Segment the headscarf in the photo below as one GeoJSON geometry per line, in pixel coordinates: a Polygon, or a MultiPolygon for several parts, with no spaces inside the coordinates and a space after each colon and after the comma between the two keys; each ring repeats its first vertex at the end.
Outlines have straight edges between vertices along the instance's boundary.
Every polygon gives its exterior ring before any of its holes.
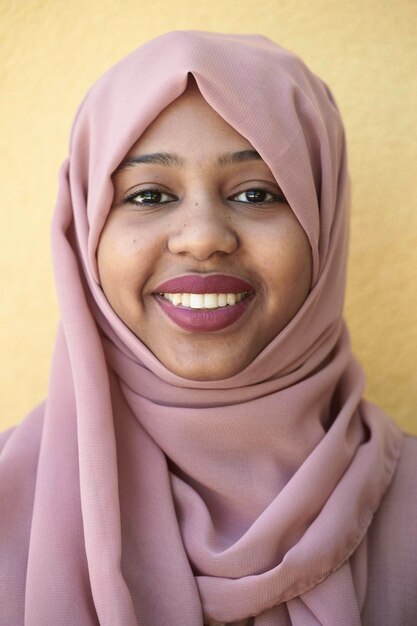
{"type": "Polygon", "coordinates": [[[352,354],[342,313],[347,259],[349,189],[344,134],[337,108],[329,90],[297,57],[261,36],[222,35],[199,32],[173,32],[147,43],[109,70],[92,88],[79,109],[72,132],[69,157],[62,167],[52,233],[54,267],[62,321],[58,334],[46,403],[4,440],[0,466],[0,496],[11,508],[2,508],[1,535],[6,538],[1,575],[11,602],[0,604],[0,622],[13,626],[24,622],[25,626],[92,626],[200,626],[204,624],[305,625],[358,626],[366,592],[366,532],[393,475],[401,449],[402,435],[381,410],[362,399],[365,376],[352,354]],[[296,315],[246,369],[226,380],[204,382],[185,380],[167,369],[114,313],[100,286],[96,258],[97,244],[113,200],[112,173],[156,116],[185,91],[190,73],[207,103],[254,146],[271,170],[310,241],[313,264],[312,290],[296,315]]]}

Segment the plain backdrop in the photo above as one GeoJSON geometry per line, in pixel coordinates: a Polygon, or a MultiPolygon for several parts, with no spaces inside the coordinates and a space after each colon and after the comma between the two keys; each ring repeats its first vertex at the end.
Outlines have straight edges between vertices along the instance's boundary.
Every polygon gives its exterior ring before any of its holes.
{"type": "MultiPolygon", "coordinates": [[[[169,30],[192,29],[237,33],[261,33],[299,54],[331,87],[341,110],[347,130],[352,189],[352,218],[349,275],[346,312],[354,350],[367,372],[367,397],[381,405],[404,429],[417,434],[417,1],[400,0],[228,0],[88,0],[0,0],[0,73],[2,96],[0,107],[1,208],[0,215],[0,362],[0,430],[18,422],[47,392],[49,366],[59,314],[54,293],[49,240],[49,226],[57,191],[57,172],[67,153],[69,131],[76,110],[87,89],[107,68],[148,39],[169,30]]],[[[138,83],[131,90],[143,88],[138,83]]]]}

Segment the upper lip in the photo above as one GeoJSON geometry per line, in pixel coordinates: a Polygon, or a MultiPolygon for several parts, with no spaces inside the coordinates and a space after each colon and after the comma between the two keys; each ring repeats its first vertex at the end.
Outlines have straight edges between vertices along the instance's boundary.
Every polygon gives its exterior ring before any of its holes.
{"type": "Polygon", "coordinates": [[[231,293],[254,292],[254,286],[242,279],[235,276],[219,274],[208,275],[194,274],[187,274],[169,279],[156,287],[153,293],[193,293],[197,294],[206,293],[231,293]]]}

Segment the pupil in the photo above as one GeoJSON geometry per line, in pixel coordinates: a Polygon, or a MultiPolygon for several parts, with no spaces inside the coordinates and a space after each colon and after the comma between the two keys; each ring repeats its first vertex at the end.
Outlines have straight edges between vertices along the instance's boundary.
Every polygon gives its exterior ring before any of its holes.
{"type": "Polygon", "coordinates": [[[253,202],[260,202],[265,201],[265,192],[260,190],[248,190],[247,193],[248,199],[253,202]]]}
{"type": "Polygon", "coordinates": [[[144,201],[147,202],[154,203],[158,203],[160,202],[161,196],[160,192],[152,191],[145,191],[142,196],[144,201]]]}

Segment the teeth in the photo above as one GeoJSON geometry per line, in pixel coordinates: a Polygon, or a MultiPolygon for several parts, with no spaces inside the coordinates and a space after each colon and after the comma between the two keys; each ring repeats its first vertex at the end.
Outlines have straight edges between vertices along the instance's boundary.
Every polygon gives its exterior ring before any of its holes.
{"type": "Polygon", "coordinates": [[[248,294],[248,292],[244,292],[240,293],[226,293],[207,293],[203,294],[183,293],[163,293],[162,295],[176,306],[181,305],[184,307],[196,309],[214,309],[227,306],[227,305],[232,306],[244,299],[248,294]]]}
{"type": "Polygon", "coordinates": [[[190,297],[190,307],[195,309],[199,309],[204,308],[204,294],[192,294],[191,292],[190,297]]]}
{"type": "Polygon", "coordinates": [[[204,308],[217,308],[218,306],[218,299],[217,294],[214,294],[210,293],[208,294],[204,294],[204,308]]]}

